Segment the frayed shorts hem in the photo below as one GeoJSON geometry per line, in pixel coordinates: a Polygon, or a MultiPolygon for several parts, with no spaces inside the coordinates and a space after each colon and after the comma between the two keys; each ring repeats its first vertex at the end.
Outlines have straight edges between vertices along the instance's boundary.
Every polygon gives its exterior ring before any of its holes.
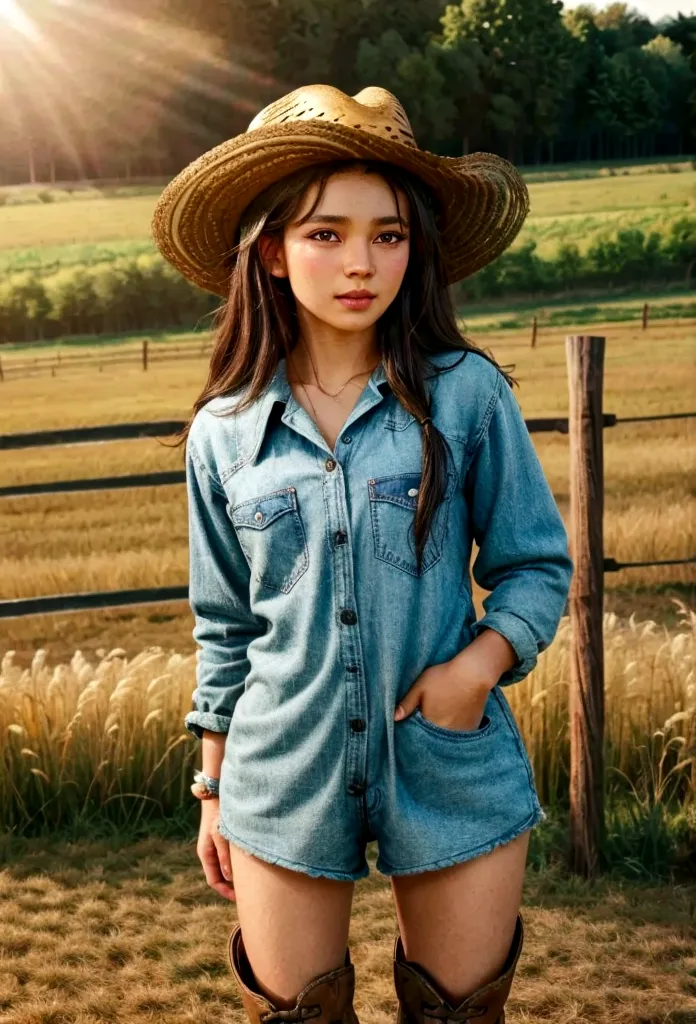
{"type": "Polygon", "coordinates": [[[508,843],[526,831],[542,822],[547,818],[547,814],[538,804],[533,810],[531,815],[511,830],[502,834],[492,841],[442,859],[415,866],[403,867],[395,867],[388,865],[379,855],[375,865],[376,869],[382,874],[389,876],[396,876],[412,874],[428,871],[463,863],[490,852],[494,849],[508,843]]]}
{"type": "Polygon", "coordinates": [[[369,864],[365,863],[363,867],[354,872],[335,870],[307,864],[303,862],[295,861],[271,853],[235,835],[220,819],[218,823],[218,831],[222,836],[235,845],[267,862],[271,863],[315,877],[323,877],[343,881],[356,881],[369,875],[370,871],[369,864]]]}

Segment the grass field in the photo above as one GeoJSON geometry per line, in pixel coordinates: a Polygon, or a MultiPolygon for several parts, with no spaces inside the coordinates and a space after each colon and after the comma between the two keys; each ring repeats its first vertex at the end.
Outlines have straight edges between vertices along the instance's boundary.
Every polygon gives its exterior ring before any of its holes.
{"type": "MultiPolygon", "coordinates": [[[[215,1024],[245,1020],[226,958],[226,942],[237,911],[208,888],[195,852],[196,806],[186,798],[198,744],[181,726],[194,684],[195,659],[190,608],[181,602],[2,620],[0,647],[0,818],[15,834],[0,833],[0,1024],[215,1024]],[[132,838],[122,823],[140,815],[158,814],[149,836],[132,838]],[[83,805],[101,821],[98,828],[71,823],[83,805]],[[21,832],[40,826],[44,836],[23,839],[21,832]]],[[[696,768],[687,762],[670,779],[680,783],[682,809],[663,824],[661,800],[669,793],[669,771],[696,752],[696,589],[693,565],[623,570],[605,575],[605,660],[607,788],[614,793],[624,773],[636,788],[634,829],[612,807],[608,825],[615,872],[591,884],[565,874],[557,858],[568,831],[553,815],[533,836],[523,900],[527,939],[508,1008],[511,1024],[696,1024],[696,886],[691,868],[696,832],[696,768]],[[668,835],[680,855],[680,880],[648,879],[675,856],[668,835]]],[[[0,500],[0,597],[5,598],[78,591],[185,584],[188,576],[185,488],[177,486],[0,500]]],[[[687,557],[695,553],[696,421],[684,420],[622,424],[605,431],[605,554],[628,561],[687,557]]],[[[206,377],[205,359],[165,363],[74,370],[1,383],[0,432],[186,416],[206,377]]],[[[637,324],[593,323],[592,333],[607,336],[604,409],[622,416],[693,411],[696,377],[694,320],[655,321],[646,333],[637,324]]],[[[569,624],[566,619],[533,674],[507,692],[531,755],[539,788],[552,797],[564,789],[568,738],[569,624]]],[[[536,349],[529,348],[529,329],[501,330],[494,314],[467,320],[467,331],[521,381],[515,392],[526,416],[567,415],[564,336],[586,332],[587,321],[540,330],[536,349]]],[[[356,1011],[363,1024],[390,1024],[395,1018],[391,955],[396,921],[389,883],[375,869],[376,846],[367,848],[371,874],[356,884],[350,940],[356,971],[356,1011]]],[[[181,467],[181,453],[152,440],[0,452],[0,485],[181,467]]],[[[534,441],[563,516],[568,517],[568,447],[563,434],[534,434],[534,441]]]]}
{"type": "MultiPolygon", "coordinates": [[[[184,485],[5,499],[0,502],[0,572],[3,598],[154,586],[185,585],[188,573],[186,503],[184,485]]],[[[605,554],[621,562],[686,559],[696,552],[696,521],[693,483],[696,455],[695,420],[679,420],[621,424],[605,431],[605,554]]],[[[605,575],[606,657],[614,666],[607,680],[618,747],[631,748],[624,709],[636,659],[643,667],[632,686],[638,709],[649,709],[636,725],[636,735],[648,736],[668,718],[693,704],[688,663],[658,671],[665,644],[686,628],[686,636],[675,645],[691,659],[690,625],[679,622],[680,601],[690,608],[696,604],[695,574],[691,564],[622,569],[605,575]],[[642,649],[642,622],[650,636],[642,649]]],[[[145,374],[138,364],[67,372],[4,382],[5,411],[2,428],[14,431],[149,419],[184,419],[204,379],[207,361],[201,358],[154,365],[145,374]]],[[[193,650],[191,613],[186,601],[9,619],[4,625],[3,648],[15,651],[14,665],[28,668],[37,648],[44,648],[48,662],[69,661],[78,647],[89,660],[117,648],[130,660],[152,645],[189,655],[193,650]]],[[[694,411],[694,328],[692,320],[655,322],[649,331],[612,323],[592,328],[607,337],[604,409],[621,417],[694,411]]],[[[0,452],[0,485],[182,468],[182,450],[166,448],[157,438],[134,441],[0,452]]],[[[536,348],[530,348],[527,332],[482,333],[479,339],[473,319],[467,332],[513,372],[520,384],[516,394],[526,417],[568,415],[564,336],[584,329],[540,330],[536,348]]],[[[539,753],[539,769],[551,777],[564,758],[562,748],[551,754],[550,738],[568,715],[562,681],[568,678],[567,640],[559,633],[543,670],[511,693],[528,741],[539,753]],[[544,701],[546,723],[532,711],[544,701]],[[550,697],[537,696],[550,683],[550,697]]],[[[568,446],[565,434],[539,433],[533,439],[563,516],[568,520],[568,446]]],[[[181,715],[193,685],[192,675],[182,682],[181,715]]],[[[484,593],[475,588],[476,607],[481,614],[484,593]]]]}
{"type": "MultiPolygon", "coordinates": [[[[560,241],[574,241],[583,251],[602,234],[631,227],[666,232],[677,218],[696,211],[696,172],[689,163],[673,164],[677,171],[655,169],[651,174],[639,165],[614,176],[601,176],[601,166],[583,178],[566,175],[555,181],[553,171],[530,173],[530,215],[513,246],[519,246],[529,239],[537,240],[540,256],[553,256],[560,241]]],[[[151,214],[160,188],[134,187],[131,194],[125,188],[104,196],[97,190],[77,191],[59,201],[48,203],[29,202],[0,206],[0,271],[99,263],[120,256],[155,251],[150,235],[151,214]]]]}
{"type": "MultiPolygon", "coordinates": [[[[186,499],[182,485],[5,500],[0,505],[2,596],[9,598],[85,590],[183,584],[187,577],[186,499]]],[[[696,551],[696,526],[692,482],[695,461],[694,420],[619,425],[605,432],[605,553],[621,561],[686,558],[696,551]]],[[[72,370],[68,375],[4,381],[2,432],[149,419],[184,419],[205,379],[206,360],[194,359],[154,365],[144,374],[138,362],[105,370],[72,370]]],[[[604,410],[623,416],[694,411],[694,324],[688,320],[653,324],[648,332],[618,324],[594,325],[593,332],[607,335],[604,410]]],[[[122,646],[131,654],[151,643],[190,644],[190,616],[185,604],[143,609],[129,608],[12,620],[5,629],[6,643],[26,659],[40,643],[54,656],[66,656],[78,640],[88,651],[103,646],[122,646]]],[[[0,453],[0,485],[181,468],[181,449],[169,449],[155,439],[0,453]]],[[[581,324],[574,328],[541,330],[536,349],[529,348],[528,332],[481,333],[480,340],[504,366],[513,363],[520,386],[516,393],[525,416],[566,415],[568,403],[563,336],[584,330],[581,324]]],[[[667,596],[692,597],[694,575],[689,566],[624,570],[606,575],[607,611],[643,615],[674,624],[674,613],[667,596]]],[[[563,514],[568,515],[568,440],[561,434],[537,434],[534,441],[563,514]]],[[[470,338],[479,341],[474,319],[467,325],[470,338]]]]}
{"type": "MultiPolygon", "coordinates": [[[[154,838],[128,843],[116,838],[70,844],[51,839],[17,844],[0,865],[0,909],[3,925],[0,941],[0,1019],[5,1024],[97,1024],[120,1021],[124,1024],[242,1024],[246,1020],[226,956],[227,938],[237,921],[236,904],[224,901],[206,886],[193,843],[154,838]]],[[[594,884],[568,879],[555,870],[527,870],[523,901],[526,940],[506,1010],[510,1024],[691,1024],[696,1018],[696,885],[650,886],[602,880],[594,884]]],[[[397,1018],[391,961],[396,922],[389,882],[374,869],[376,850],[367,848],[371,874],[355,885],[349,943],[356,972],[355,1009],[362,1024],[391,1024],[397,1018]]]]}

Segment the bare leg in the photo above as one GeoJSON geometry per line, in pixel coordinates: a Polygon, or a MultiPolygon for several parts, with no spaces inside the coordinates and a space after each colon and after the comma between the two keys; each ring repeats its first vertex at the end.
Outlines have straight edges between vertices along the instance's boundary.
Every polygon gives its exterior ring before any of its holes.
{"type": "Polygon", "coordinates": [[[505,961],[511,945],[521,900],[529,837],[529,831],[485,855],[464,863],[438,870],[391,878],[399,926],[406,959],[417,961],[432,975],[444,997],[455,1007],[479,987],[495,979],[505,961]]]}
{"type": "Polygon", "coordinates": [[[285,1009],[294,1006],[297,995],[308,982],[319,975],[344,965],[349,929],[354,883],[313,877],[263,861],[230,843],[233,878],[239,922],[242,931],[244,946],[260,992],[279,1008],[285,1009]]]}

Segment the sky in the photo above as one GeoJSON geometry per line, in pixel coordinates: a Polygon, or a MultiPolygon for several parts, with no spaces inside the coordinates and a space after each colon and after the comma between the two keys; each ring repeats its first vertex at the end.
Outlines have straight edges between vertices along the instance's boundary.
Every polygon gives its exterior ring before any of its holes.
{"type": "MultiPolygon", "coordinates": [[[[666,16],[675,16],[679,13],[686,15],[696,15],[696,0],[627,0],[629,6],[638,9],[641,13],[650,18],[653,23],[666,16]]],[[[570,9],[578,6],[584,2],[589,2],[598,9],[608,6],[608,0],[564,0],[564,8],[570,9]]]]}

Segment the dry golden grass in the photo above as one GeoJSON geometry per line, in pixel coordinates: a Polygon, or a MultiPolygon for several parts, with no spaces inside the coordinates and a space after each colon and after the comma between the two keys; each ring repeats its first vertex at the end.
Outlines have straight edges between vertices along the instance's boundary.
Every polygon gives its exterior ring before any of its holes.
{"type": "MultiPolygon", "coordinates": [[[[182,485],[0,500],[0,597],[9,598],[78,591],[186,584],[187,576],[186,496],[182,485]]],[[[605,431],[605,553],[620,561],[686,558],[696,552],[696,517],[692,482],[696,465],[695,420],[618,425],[605,431]]],[[[206,360],[154,364],[147,372],[134,365],[17,380],[0,384],[0,432],[150,419],[185,419],[206,377],[206,360]]],[[[695,328],[692,322],[655,322],[647,333],[632,325],[594,325],[591,332],[607,336],[604,409],[620,416],[692,411],[696,394],[695,328]]],[[[46,648],[52,658],[70,658],[77,646],[90,653],[101,647],[123,647],[131,657],[150,644],[193,650],[191,614],[185,602],[9,619],[2,623],[0,648],[14,649],[27,666],[37,646],[46,648]]],[[[0,485],[182,468],[181,449],[170,450],[154,439],[0,453],[0,485]]],[[[537,347],[531,350],[527,332],[479,333],[472,318],[467,333],[506,366],[513,362],[520,387],[515,392],[526,416],[565,415],[568,407],[564,338],[582,327],[540,331],[537,347]]],[[[674,624],[675,614],[669,595],[693,601],[694,566],[670,566],[662,568],[628,569],[606,574],[606,610],[674,624]]],[[[534,441],[562,513],[568,515],[568,443],[564,434],[536,434],[534,441]]]]}
{"type": "MultiPolygon", "coordinates": [[[[104,808],[113,801],[121,803],[108,814],[115,822],[126,822],[125,808],[151,800],[162,817],[175,814],[188,797],[188,773],[198,744],[182,725],[195,683],[195,653],[184,656],[152,646],[130,660],[122,649],[99,651],[97,664],[77,650],[68,663],[52,664],[43,650],[36,651],[29,669],[16,665],[11,651],[0,660],[0,721],[3,727],[3,755],[0,759],[0,821],[21,832],[39,811],[50,824],[67,820],[84,801],[89,809],[104,808]]],[[[622,778],[628,778],[641,800],[654,792],[654,800],[666,802],[673,797],[685,808],[696,805],[696,613],[681,605],[679,629],[669,630],[653,621],[623,621],[611,612],[604,615],[605,661],[605,745],[608,789],[626,792],[622,778]]],[[[556,639],[527,678],[506,691],[531,756],[541,800],[551,805],[564,798],[568,759],[568,689],[571,654],[570,620],[563,618],[556,639]]]]}
{"type": "MultiPolygon", "coordinates": [[[[224,901],[207,887],[195,854],[195,844],[150,839],[127,845],[108,840],[74,845],[47,840],[19,846],[16,856],[0,870],[0,1021],[4,1024],[212,1024],[242,1024],[246,1021],[227,959],[227,939],[237,920],[235,904],[224,901]]],[[[692,1024],[696,1018],[696,886],[644,887],[565,879],[557,871],[527,872],[524,896],[526,941],[507,1008],[510,1024],[692,1024]]],[[[396,921],[389,881],[375,870],[376,848],[367,847],[372,874],[356,883],[349,942],[356,973],[355,1008],[362,1024],[392,1024],[397,1014],[391,960],[396,921]]]]}
{"type": "MultiPolygon", "coordinates": [[[[237,911],[207,888],[192,839],[58,843],[49,822],[62,822],[86,804],[117,821],[138,807],[174,819],[189,804],[189,775],[198,746],[182,724],[194,684],[195,660],[190,609],[185,602],[6,620],[0,624],[0,722],[3,726],[0,766],[0,821],[16,831],[43,808],[49,823],[47,839],[0,838],[0,1024],[214,1024],[245,1021],[226,959],[226,941],[237,911]]],[[[527,871],[524,900],[527,941],[508,1008],[511,1024],[696,1024],[696,884],[649,887],[606,879],[590,884],[552,869],[527,871]]],[[[677,787],[684,806],[693,808],[696,789],[696,617],[691,609],[694,573],[685,566],[607,573],[604,623],[608,783],[615,786],[624,773],[639,790],[651,777],[661,798],[677,787]]],[[[0,502],[0,597],[16,596],[187,582],[186,506],[183,486],[11,499],[0,502]]],[[[694,553],[694,423],[684,420],[619,426],[605,432],[605,553],[621,560],[685,557],[694,553]]],[[[185,416],[205,377],[204,362],[166,364],[42,377],[0,384],[0,431],[185,416]]],[[[623,416],[694,409],[694,330],[690,324],[654,324],[646,335],[632,327],[593,325],[592,332],[608,337],[605,409],[623,416]]],[[[528,679],[506,690],[534,763],[540,791],[554,796],[562,787],[568,740],[568,622],[564,620],[553,644],[528,679]]],[[[396,1018],[390,958],[396,921],[389,883],[374,867],[376,848],[368,847],[371,875],[356,884],[351,931],[358,1015],[364,1024],[389,1024],[396,1018]]],[[[181,467],[181,453],[148,441],[0,453],[0,484],[61,479],[181,467]]],[[[514,361],[521,388],[516,392],[526,416],[563,415],[568,411],[563,338],[574,329],[541,332],[537,349],[530,350],[526,333],[477,336],[472,323],[468,332],[505,364],[514,361]]],[[[536,433],[534,440],[563,514],[568,506],[567,437],[536,433]]]]}

